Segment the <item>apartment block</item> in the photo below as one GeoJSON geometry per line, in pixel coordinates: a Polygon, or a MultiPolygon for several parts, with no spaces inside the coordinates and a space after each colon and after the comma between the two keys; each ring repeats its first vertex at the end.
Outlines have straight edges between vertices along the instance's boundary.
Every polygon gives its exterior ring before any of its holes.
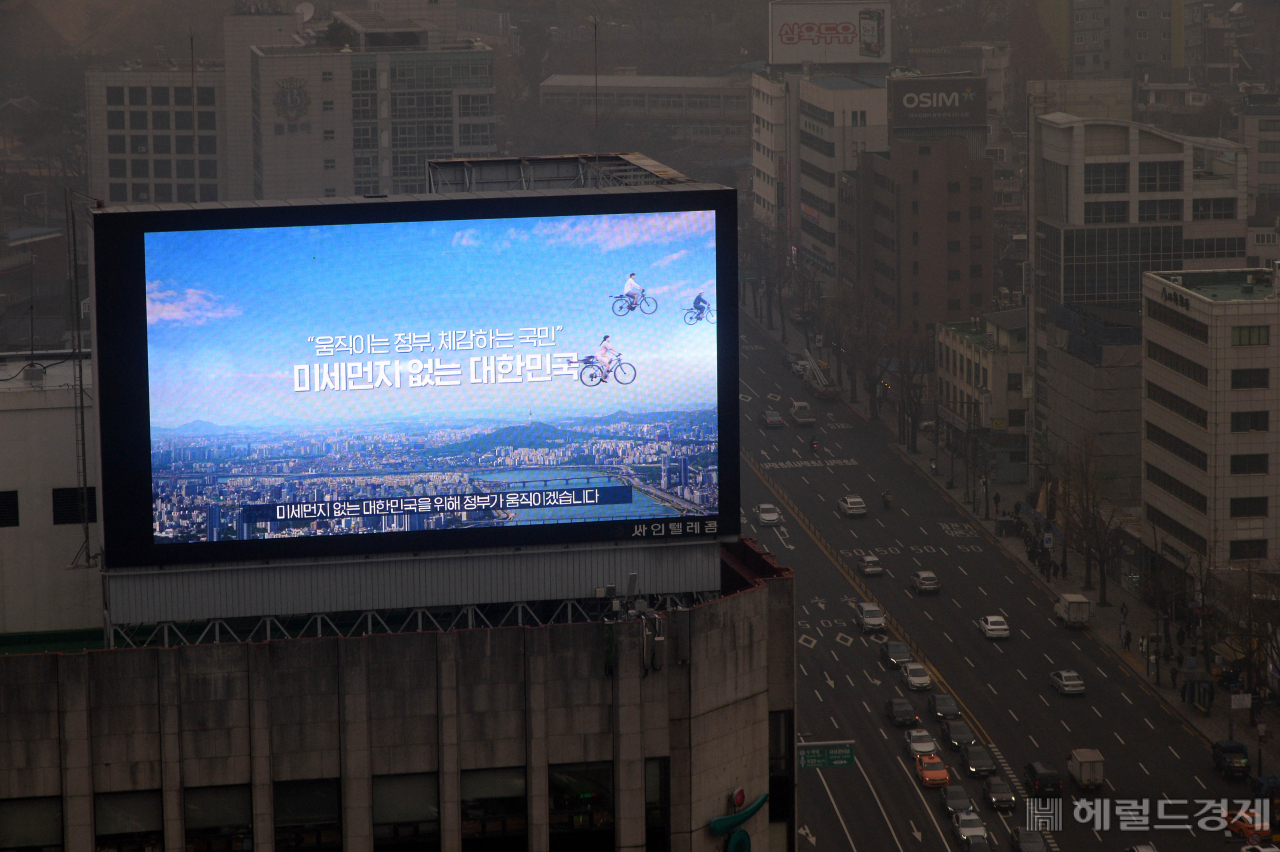
{"type": "Polygon", "coordinates": [[[1186,270],[1146,273],[1143,283],[1144,322],[1142,467],[1143,541],[1153,558],[1179,572],[1224,571],[1264,562],[1275,554],[1269,543],[1277,537],[1277,520],[1269,501],[1280,484],[1280,472],[1271,468],[1270,459],[1280,448],[1269,421],[1280,405],[1280,389],[1270,381],[1276,361],[1269,333],[1280,324],[1280,308],[1274,270],[1244,268],[1214,271],[1186,270]]]}

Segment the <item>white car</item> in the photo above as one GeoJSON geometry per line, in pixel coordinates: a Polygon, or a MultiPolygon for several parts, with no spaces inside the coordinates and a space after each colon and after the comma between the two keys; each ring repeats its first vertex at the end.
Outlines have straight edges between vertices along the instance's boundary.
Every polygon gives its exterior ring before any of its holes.
{"type": "Polygon", "coordinates": [[[1086,691],[1083,680],[1075,670],[1061,670],[1050,673],[1049,678],[1050,685],[1061,695],[1082,694],[1086,691]]]}
{"type": "Polygon", "coordinates": [[[879,575],[883,573],[883,567],[878,557],[872,554],[859,556],[858,566],[860,573],[866,576],[879,575]]]}
{"type": "Polygon", "coordinates": [[[761,525],[779,525],[782,521],[782,516],[780,510],[775,506],[767,503],[756,506],[754,510],[761,525]]]}
{"type": "Polygon", "coordinates": [[[874,603],[864,601],[858,603],[855,607],[855,616],[863,632],[877,632],[884,631],[886,627],[883,611],[874,603]]]}
{"type": "Polygon", "coordinates": [[[867,515],[867,508],[863,499],[854,493],[843,497],[837,501],[840,511],[847,517],[855,516],[859,517],[867,515]]]}
{"type": "Polygon", "coordinates": [[[1280,847],[1270,844],[1266,846],[1248,845],[1242,847],[1241,852],[1280,852],[1280,847]]]}
{"type": "Polygon", "coordinates": [[[932,682],[928,671],[922,664],[913,661],[902,664],[900,670],[903,678],[908,688],[914,690],[926,690],[932,688],[932,682]]]}
{"type": "Polygon", "coordinates": [[[1008,624],[1002,616],[992,615],[981,618],[978,623],[985,637],[989,639],[1006,639],[1010,637],[1010,632],[1008,624]]]}
{"type": "Polygon", "coordinates": [[[922,728],[915,728],[906,732],[904,736],[904,744],[910,756],[914,757],[924,755],[935,755],[939,753],[938,745],[929,732],[922,728]]]}

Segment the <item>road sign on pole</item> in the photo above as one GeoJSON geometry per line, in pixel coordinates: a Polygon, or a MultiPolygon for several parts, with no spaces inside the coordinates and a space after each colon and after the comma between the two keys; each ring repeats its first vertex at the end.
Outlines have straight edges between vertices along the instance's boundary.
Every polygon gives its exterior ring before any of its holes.
{"type": "Polygon", "coordinates": [[[797,750],[798,765],[800,769],[813,768],[818,769],[845,766],[852,766],[854,762],[853,740],[810,743],[797,743],[797,750]]]}

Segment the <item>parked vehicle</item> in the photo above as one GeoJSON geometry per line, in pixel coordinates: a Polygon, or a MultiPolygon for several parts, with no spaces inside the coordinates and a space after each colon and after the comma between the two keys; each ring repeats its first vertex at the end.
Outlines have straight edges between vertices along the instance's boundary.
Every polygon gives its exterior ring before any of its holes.
{"type": "Polygon", "coordinates": [[[1247,747],[1242,743],[1230,740],[1223,740],[1214,743],[1212,747],[1212,757],[1215,770],[1224,778],[1235,778],[1247,776],[1250,770],[1250,765],[1247,747]]]}
{"type": "Polygon", "coordinates": [[[1104,758],[1097,749],[1075,749],[1070,752],[1067,760],[1068,772],[1079,787],[1083,790],[1090,790],[1100,788],[1104,782],[1104,758]]]}
{"type": "Polygon", "coordinates": [[[1083,595],[1062,593],[1055,605],[1055,616],[1063,622],[1065,626],[1081,628],[1088,626],[1091,607],[1091,601],[1083,595]]]}

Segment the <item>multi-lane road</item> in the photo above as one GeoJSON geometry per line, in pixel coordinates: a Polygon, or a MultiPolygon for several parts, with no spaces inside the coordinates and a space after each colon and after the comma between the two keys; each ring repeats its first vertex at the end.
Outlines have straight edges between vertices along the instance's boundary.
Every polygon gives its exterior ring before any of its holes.
{"type": "Polygon", "coordinates": [[[982,805],[982,779],[965,776],[957,753],[942,747],[954,784],[962,784],[979,804],[995,849],[1009,849],[1010,831],[1024,823],[1022,767],[1034,759],[1049,762],[1064,776],[1063,829],[1050,835],[1050,848],[1064,852],[1124,850],[1145,841],[1163,852],[1239,848],[1224,841],[1223,832],[1196,827],[1206,800],[1248,798],[1245,784],[1224,782],[1213,771],[1207,741],[1160,701],[1123,661],[1086,631],[1068,630],[1053,618],[1053,600],[1044,586],[963,515],[941,487],[898,453],[884,424],[862,422],[845,404],[814,401],[784,363],[778,344],[749,322],[742,323],[740,378],[744,528],[796,571],[797,736],[809,741],[853,740],[857,766],[798,770],[797,849],[875,852],[958,849],[935,790],[922,788],[904,746],[902,732],[884,714],[887,699],[909,698],[929,731],[941,740],[939,727],[926,713],[927,692],[910,692],[898,671],[886,670],[877,651],[884,638],[908,639],[931,671],[935,691],[953,693],[979,739],[988,744],[1002,774],[1015,786],[1020,801],[1014,814],[1003,817],[982,805]],[[1099,792],[1083,793],[1067,777],[1066,756],[1074,748],[1098,748],[1105,758],[1105,783],[1099,792]],[[762,429],[760,415],[767,408],[785,413],[794,399],[813,404],[818,423],[762,429]],[[888,634],[863,634],[853,616],[855,602],[876,600],[892,618],[888,634]],[[1109,798],[1110,827],[1077,823],[1075,799],[1109,798]],[[1080,672],[1087,689],[1081,696],[1059,696],[1049,685],[1049,673],[1064,668],[1080,672]],[[1127,800],[1146,812],[1148,831],[1122,830],[1115,808],[1127,800]],[[986,640],[976,620],[987,615],[1005,615],[1012,629],[1008,641],[986,640]],[[941,593],[919,598],[908,580],[918,570],[931,570],[941,579],[941,593]],[[850,492],[864,497],[869,509],[865,518],[843,518],[835,501],[850,492]],[[857,555],[878,553],[886,571],[864,579],[853,570],[857,555]],[[753,510],[761,502],[782,507],[782,524],[761,526],[753,510]],[[892,509],[884,509],[880,494],[888,489],[893,495],[892,509]]]}

